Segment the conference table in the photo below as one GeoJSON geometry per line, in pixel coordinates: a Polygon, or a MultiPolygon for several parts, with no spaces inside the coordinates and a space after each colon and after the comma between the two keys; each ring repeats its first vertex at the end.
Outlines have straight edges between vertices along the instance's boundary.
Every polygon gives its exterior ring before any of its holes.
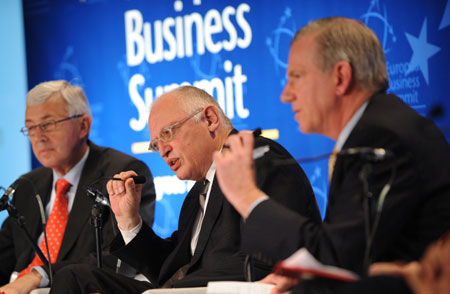
{"type": "MultiPolygon", "coordinates": [[[[163,289],[151,289],[144,292],[141,294],[270,294],[270,291],[273,286],[266,284],[252,282],[220,281],[222,282],[212,282],[208,283],[208,287],[175,288],[163,289]]],[[[51,288],[41,288],[33,290],[29,294],[48,294],[50,289],[51,288]]]]}

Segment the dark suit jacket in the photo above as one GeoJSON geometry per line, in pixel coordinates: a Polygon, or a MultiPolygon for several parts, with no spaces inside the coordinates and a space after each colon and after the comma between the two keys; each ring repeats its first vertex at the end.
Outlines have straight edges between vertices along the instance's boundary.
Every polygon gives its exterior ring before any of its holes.
{"type": "MultiPolygon", "coordinates": [[[[395,158],[372,164],[369,189],[376,198],[391,175],[391,167],[396,167],[396,175],[391,189],[385,200],[374,240],[372,261],[413,260],[419,258],[427,245],[450,228],[450,149],[447,141],[432,121],[422,117],[394,95],[378,94],[370,98],[367,108],[344,144],[343,149],[354,147],[382,147],[395,153],[395,158]]],[[[302,247],[306,247],[322,262],[346,268],[361,274],[363,270],[363,258],[366,242],[364,227],[364,215],[362,203],[362,186],[358,176],[364,161],[354,157],[338,157],[331,182],[326,216],[322,224],[317,224],[304,217],[269,200],[256,207],[247,220],[244,233],[244,247],[247,252],[254,252],[271,256],[276,259],[281,259],[302,247]]]]}
{"type": "MultiPolygon", "coordinates": [[[[77,261],[84,262],[91,260],[95,263],[95,259],[81,259],[96,251],[95,242],[95,232],[90,223],[91,209],[93,202],[87,195],[86,190],[87,186],[93,185],[106,195],[105,181],[94,183],[101,178],[107,176],[112,176],[116,173],[133,168],[138,174],[146,176],[147,181],[143,188],[143,194],[141,206],[141,214],[149,223],[153,222],[155,194],[152,177],[148,167],[142,162],[130,156],[110,148],[103,148],[89,142],[90,151],[81,175],[63,239],[57,261],[52,267],[56,271],[65,264],[77,261]]],[[[26,226],[33,237],[36,241],[42,232],[42,225],[37,201],[35,197],[36,192],[40,195],[45,206],[49,200],[53,183],[52,169],[40,167],[22,176],[29,180],[20,180],[19,185],[14,195],[13,204],[17,209],[19,214],[25,217],[26,226]]],[[[8,217],[3,224],[0,233],[0,285],[7,283],[13,271],[20,271],[28,266],[34,256],[34,252],[26,237],[13,218],[8,217]]],[[[118,230],[114,229],[113,219],[105,209],[105,218],[103,226],[103,244],[109,244],[118,230]]],[[[110,260],[112,267],[115,261],[110,260]]]]}
{"type": "MultiPolygon", "coordinates": [[[[162,285],[182,266],[189,264],[189,268],[185,277],[175,283],[173,287],[181,287],[204,286],[211,280],[244,280],[244,264],[245,254],[240,250],[242,219],[238,213],[225,198],[219,187],[216,179],[214,179],[196,250],[191,258],[190,245],[193,225],[199,208],[199,196],[200,183],[196,183],[188,194],[184,202],[180,213],[178,230],[168,239],[160,239],[145,223],[139,234],[125,247],[122,239],[118,235],[111,247],[116,255],[135,267],[157,285],[162,285]]],[[[283,147],[273,141],[262,137],[257,137],[255,146],[270,145],[270,152],[256,162],[257,182],[259,187],[278,202],[289,207],[295,211],[309,216],[320,223],[320,216],[312,190],[306,176],[298,164],[279,166],[271,166],[272,160],[293,159],[283,147]]],[[[271,270],[272,264],[264,264],[260,262],[255,263],[255,274],[257,278],[261,278],[271,270]]]]}

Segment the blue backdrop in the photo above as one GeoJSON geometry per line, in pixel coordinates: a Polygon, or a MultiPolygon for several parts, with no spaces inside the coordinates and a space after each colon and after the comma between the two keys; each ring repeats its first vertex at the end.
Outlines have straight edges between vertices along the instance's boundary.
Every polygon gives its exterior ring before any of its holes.
{"type": "MultiPolygon", "coordinates": [[[[30,169],[31,165],[30,161],[31,157],[28,145],[28,139],[19,132],[24,123],[25,103],[25,97],[27,90],[24,27],[22,9],[22,2],[14,0],[4,0],[0,2],[0,37],[2,40],[0,48],[0,108],[2,112],[0,119],[0,187],[6,188],[18,177],[30,169]]],[[[0,225],[7,215],[7,211],[0,211],[0,225]]],[[[0,188],[0,195],[3,195],[4,190],[0,188]]]]}
{"type": "MultiPolygon", "coordinates": [[[[161,236],[168,236],[177,227],[177,218],[181,204],[192,183],[178,180],[157,154],[145,153],[149,138],[147,122],[148,112],[154,97],[183,83],[193,84],[208,91],[214,95],[238,129],[250,129],[260,127],[268,131],[296,157],[307,157],[330,151],[334,143],[322,136],[300,134],[289,105],[284,105],[278,100],[286,79],[285,74],[289,43],[295,31],[310,21],[322,17],[338,15],[355,18],[367,24],[377,33],[385,50],[391,86],[389,90],[396,93],[421,114],[434,117],[438,125],[448,134],[450,119],[446,114],[450,109],[448,69],[450,65],[450,0],[434,0],[432,5],[421,0],[365,0],[353,1],[331,0],[324,1],[310,0],[297,1],[241,0],[218,1],[208,0],[171,1],[129,0],[24,0],[24,11],[29,88],[45,80],[64,79],[83,86],[90,101],[94,119],[91,138],[95,143],[116,148],[144,160],[149,166],[154,176],[157,194],[156,216],[154,229],[161,236]]],[[[313,186],[322,214],[326,205],[327,185],[327,161],[302,164],[313,186]]]]}

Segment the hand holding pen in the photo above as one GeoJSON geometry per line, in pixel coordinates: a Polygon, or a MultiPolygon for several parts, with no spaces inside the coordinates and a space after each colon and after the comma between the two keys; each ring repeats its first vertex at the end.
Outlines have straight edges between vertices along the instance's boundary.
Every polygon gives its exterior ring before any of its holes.
{"type": "MultiPolygon", "coordinates": [[[[145,176],[135,175],[137,176],[130,176],[134,181],[135,184],[143,184],[147,181],[146,180],[145,176]]],[[[112,180],[117,181],[124,181],[121,178],[117,177],[104,177],[104,179],[112,180]]]]}
{"type": "MultiPolygon", "coordinates": [[[[270,150],[270,147],[268,145],[264,145],[256,148],[254,148],[252,158],[255,160],[262,157],[266,153],[270,150]]],[[[251,132],[253,134],[253,138],[255,138],[261,135],[262,133],[262,132],[261,128],[257,128],[251,132]]],[[[223,149],[227,149],[231,147],[226,144],[223,147],[223,149]]]]}
{"type": "Polygon", "coordinates": [[[138,180],[143,180],[133,171],[127,171],[114,175],[113,179],[109,180],[106,185],[112,209],[120,229],[125,230],[130,230],[135,227],[140,223],[139,210],[140,198],[141,200],[142,185],[137,184],[138,180]]]}
{"type": "Polygon", "coordinates": [[[254,201],[266,195],[257,188],[256,184],[254,162],[255,158],[260,157],[268,150],[269,146],[264,146],[254,149],[254,145],[255,135],[258,135],[259,131],[254,132],[242,131],[237,134],[229,136],[225,144],[223,152],[214,152],[214,160],[216,164],[216,175],[221,189],[227,199],[244,218],[248,217],[249,208],[254,201]]]}

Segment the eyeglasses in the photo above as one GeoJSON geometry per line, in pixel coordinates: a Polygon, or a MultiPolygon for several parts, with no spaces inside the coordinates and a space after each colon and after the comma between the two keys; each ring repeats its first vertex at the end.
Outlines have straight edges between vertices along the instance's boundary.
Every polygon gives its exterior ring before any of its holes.
{"type": "Polygon", "coordinates": [[[28,127],[25,127],[21,128],[20,132],[22,132],[25,136],[29,136],[34,134],[38,126],[42,132],[49,132],[55,130],[58,123],[71,119],[77,118],[82,116],[84,114],[78,114],[60,120],[52,121],[48,121],[38,124],[33,125],[28,127]]]}
{"type": "Polygon", "coordinates": [[[180,126],[187,121],[202,111],[203,111],[203,108],[200,108],[196,110],[191,115],[168,126],[161,129],[160,131],[159,138],[156,138],[150,141],[149,145],[148,150],[152,152],[159,152],[158,145],[158,141],[167,142],[174,138],[174,134],[175,136],[174,130],[175,128],[180,126]]]}

